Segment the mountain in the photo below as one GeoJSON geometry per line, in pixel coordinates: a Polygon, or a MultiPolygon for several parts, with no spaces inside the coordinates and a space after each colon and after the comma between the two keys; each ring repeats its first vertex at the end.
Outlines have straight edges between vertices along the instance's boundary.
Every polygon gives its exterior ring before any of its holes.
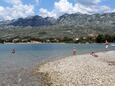
{"type": "Polygon", "coordinates": [[[81,25],[85,26],[83,25],[115,25],[115,13],[112,13],[98,14],[89,15],[85,14],[76,13],[74,14],[65,14],[61,16],[57,19],[49,17],[45,18],[42,17],[37,15],[35,16],[28,17],[24,18],[20,18],[16,20],[6,21],[2,21],[1,20],[0,25],[6,25],[21,26],[33,26],[31,27],[36,26],[48,26],[57,24],[66,25],[77,25],[77,26],[81,25]]]}
{"type": "Polygon", "coordinates": [[[95,14],[91,15],[83,14],[66,14],[59,17],[58,22],[59,23],[65,25],[96,25],[94,24],[101,25],[114,25],[115,23],[115,13],[106,13],[104,14],[95,14]]]}
{"type": "Polygon", "coordinates": [[[12,20],[8,22],[9,21],[4,21],[0,23],[0,24],[4,25],[8,25],[11,26],[9,25],[16,26],[33,26],[31,27],[36,26],[44,26],[51,25],[55,24],[56,20],[53,18],[48,18],[50,17],[45,18],[41,18],[43,17],[36,15],[38,16],[33,16],[24,18],[20,18],[15,20],[12,20]]]}
{"type": "Polygon", "coordinates": [[[89,15],[85,14],[76,13],[74,14],[65,14],[61,16],[57,19],[48,17],[47,18],[43,18],[40,16],[31,16],[31,17],[15,19],[10,21],[0,21],[0,38],[4,38],[6,39],[18,37],[23,38],[23,37],[27,37],[50,38],[59,38],[68,37],[72,38],[75,37],[88,36],[90,34],[96,35],[99,34],[104,34],[115,35],[115,13],[112,13],[96,14],[89,15]]]}

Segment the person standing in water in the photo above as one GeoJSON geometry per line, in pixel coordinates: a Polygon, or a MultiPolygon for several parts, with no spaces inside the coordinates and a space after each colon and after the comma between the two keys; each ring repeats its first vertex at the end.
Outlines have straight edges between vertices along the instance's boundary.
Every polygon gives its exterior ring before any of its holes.
{"type": "Polygon", "coordinates": [[[73,55],[76,55],[76,50],[77,49],[73,48],[73,55]]]}
{"type": "Polygon", "coordinates": [[[15,48],[13,49],[12,50],[12,54],[15,54],[16,50],[15,52],[15,48]]]}
{"type": "Polygon", "coordinates": [[[109,46],[109,44],[107,40],[105,42],[105,48],[107,49],[109,46]]]}

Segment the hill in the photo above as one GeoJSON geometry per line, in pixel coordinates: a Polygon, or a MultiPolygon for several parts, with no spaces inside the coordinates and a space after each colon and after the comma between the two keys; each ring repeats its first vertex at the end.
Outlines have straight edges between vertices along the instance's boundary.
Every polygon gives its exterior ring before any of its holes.
{"type": "Polygon", "coordinates": [[[0,38],[3,39],[8,39],[21,38],[25,38],[29,37],[34,38],[43,38],[41,39],[48,38],[62,38],[66,37],[71,38],[75,38],[87,36],[91,35],[96,36],[99,34],[102,34],[115,35],[115,13],[96,14],[91,15],[83,14],[79,14],[75,13],[77,14],[65,14],[61,16],[57,19],[46,17],[48,18],[43,18],[40,16],[33,16],[25,18],[20,18],[15,20],[7,21],[1,21],[0,24],[0,38]]]}

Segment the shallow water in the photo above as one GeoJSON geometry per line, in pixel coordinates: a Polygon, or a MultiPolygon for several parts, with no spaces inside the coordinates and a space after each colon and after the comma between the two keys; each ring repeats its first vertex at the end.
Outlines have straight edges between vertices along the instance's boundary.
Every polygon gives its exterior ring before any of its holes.
{"type": "MultiPolygon", "coordinates": [[[[11,70],[16,68],[17,70],[17,68],[28,67],[40,62],[41,62],[50,58],[51,59],[55,59],[57,57],[63,57],[72,55],[72,49],[75,48],[76,48],[77,52],[77,54],[81,54],[88,53],[92,51],[98,52],[107,50],[105,49],[105,45],[103,44],[1,44],[0,47],[0,72],[3,71],[11,70]],[[16,52],[17,53],[13,54],[11,53],[13,48],[15,48],[16,52]]],[[[113,46],[111,46],[107,49],[110,50],[115,50],[115,47],[113,46]]]]}
{"type": "Polygon", "coordinates": [[[41,63],[41,62],[59,58],[62,58],[67,56],[71,56],[73,48],[76,48],[77,52],[77,54],[83,54],[88,53],[93,51],[97,52],[109,50],[115,50],[115,46],[109,46],[109,48],[107,49],[105,49],[105,45],[103,44],[1,44],[0,47],[0,86],[39,86],[44,86],[44,84],[41,74],[33,75],[32,76],[31,70],[35,65],[41,63]],[[14,47],[16,51],[15,54],[12,54],[12,49],[14,49],[14,47]]]}

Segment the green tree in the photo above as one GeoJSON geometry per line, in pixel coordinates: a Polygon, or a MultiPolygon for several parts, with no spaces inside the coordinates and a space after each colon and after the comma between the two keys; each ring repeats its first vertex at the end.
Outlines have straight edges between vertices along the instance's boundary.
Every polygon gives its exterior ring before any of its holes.
{"type": "Polygon", "coordinates": [[[99,43],[103,43],[105,40],[105,36],[103,34],[99,34],[96,39],[96,42],[99,43]]]}

